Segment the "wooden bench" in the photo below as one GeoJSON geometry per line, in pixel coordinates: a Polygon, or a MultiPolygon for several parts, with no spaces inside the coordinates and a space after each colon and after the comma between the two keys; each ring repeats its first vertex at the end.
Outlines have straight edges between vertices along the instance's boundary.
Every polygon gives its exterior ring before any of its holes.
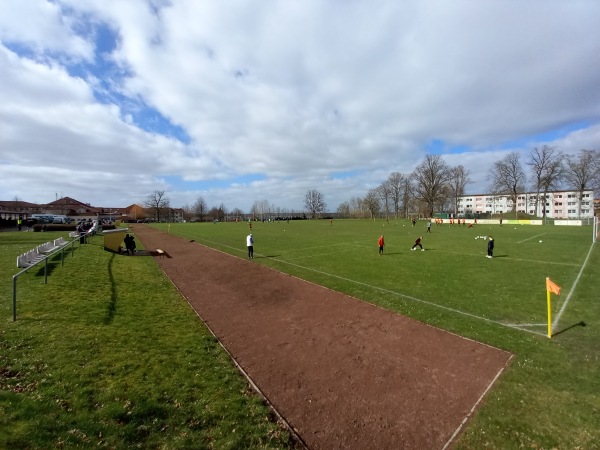
{"type": "Polygon", "coordinates": [[[156,254],[161,257],[164,257],[165,253],[162,249],[156,249],[156,254]]]}

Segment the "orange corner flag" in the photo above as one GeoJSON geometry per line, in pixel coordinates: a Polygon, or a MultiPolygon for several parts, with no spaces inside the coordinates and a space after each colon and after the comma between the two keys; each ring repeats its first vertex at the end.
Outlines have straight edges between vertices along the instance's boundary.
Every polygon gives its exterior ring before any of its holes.
{"type": "Polygon", "coordinates": [[[546,278],[546,290],[555,294],[558,295],[560,294],[561,287],[559,286],[548,278],[546,278]]]}

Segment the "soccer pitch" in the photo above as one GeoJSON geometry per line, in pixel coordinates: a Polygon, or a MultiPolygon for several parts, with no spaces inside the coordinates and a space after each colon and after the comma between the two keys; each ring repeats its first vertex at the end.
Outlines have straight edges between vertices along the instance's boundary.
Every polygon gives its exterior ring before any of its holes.
{"type": "MultiPolygon", "coordinates": [[[[424,221],[414,227],[407,221],[333,220],[251,223],[255,242],[253,264],[262,264],[452,332],[511,352],[516,356],[456,444],[457,449],[490,448],[600,448],[600,429],[597,425],[600,412],[600,305],[598,298],[600,271],[600,252],[592,240],[592,227],[509,225],[477,225],[473,228],[454,225],[433,225],[429,234],[424,221]],[[561,295],[552,295],[553,339],[547,337],[546,277],[562,287],[561,295]],[[492,235],[495,241],[494,258],[487,259],[487,240],[475,237],[492,235]],[[424,251],[410,251],[417,236],[423,236],[424,251]],[[383,233],[386,244],[383,256],[378,255],[377,239],[383,233]]],[[[245,236],[250,232],[248,223],[221,223],[217,224],[164,224],[152,225],[169,232],[239,257],[246,258],[245,236]]]]}
{"type": "MultiPolygon", "coordinates": [[[[247,264],[262,264],[480,342],[509,351],[515,355],[455,445],[456,449],[493,448],[600,448],[600,345],[600,305],[598,291],[600,272],[600,252],[592,240],[592,227],[529,226],[523,225],[432,226],[432,234],[426,233],[425,221],[413,228],[409,221],[313,220],[251,224],[255,242],[255,258],[247,264]],[[547,339],[546,276],[562,287],[561,295],[552,295],[554,338],[547,339]],[[487,240],[474,238],[491,235],[495,238],[494,259],[486,259],[487,240]],[[423,236],[424,252],[409,250],[418,236],[423,236]],[[377,239],[383,233],[386,241],[384,255],[378,255],[377,239]]],[[[2,309],[5,319],[0,329],[0,339],[6,354],[0,364],[23,378],[0,378],[7,387],[26,381],[40,387],[30,393],[6,392],[1,406],[6,412],[0,443],[21,437],[29,446],[48,449],[56,434],[69,438],[72,422],[92,436],[99,425],[109,427],[102,433],[119,441],[121,434],[138,439],[138,434],[122,429],[120,422],[98,420],[103,409],[91,415],[85,399],[101,397],[109,411],[120,411],[121,398],[146,398],[154,392],[183,391],[199,398],[195,365],[206,360],[207,367],[215,365],[212,351],[204,355],[196,319],[175,289],[161,275],[153,259],[121,257],[102,250],[102,238],[80,248],[53,273],[47,286],[35,271],[19,279],[19,321],[11,322],[10,275],[16,273],[15,256],[59,234],[53,233],[7,233],[2,236],[4,273],[2,309]],[[140,383],[127,377],[113,386],[120,394],[104,389],[91,368],[86,371],[89,389],[79,389],[83,374],[78,361],[82,358],[102,372],[109,369],[120,372],[130,354],[173,355],[178,364],[156,366],[158,381],[140,383]],[[53,399],[62,385],[61,397],[81,406],[63,413],[53,399]],[[162,339],[151,339],[159,330],[169,334],[171,350],[165,353],[162,339]],[[61,373],[62,384],[44,382],[50,373],[61,373]],[[118,313],[118,320],[108,326],[103,320],[107,313],[118,313]],[[166,367],[176,368],[167,378],[162,375],[166,367]],[[35,418],[43,416],[45,427],[40,427],[35,418]],[[55,419],[47,421],[49,404],[55,419]],[[102,353],[89,343],[99,341],[102,353]],[[44,369],[34,370],[42,360],[44,369]]],[[[156,228],[239,257],[247,259],[246,236],[250,231],[248,223],[188,223],[184,224],[151,224],[156,228]]],[[[256,421],[238,418],[231,422],[220,418],[208,431],[230,437],[229,427],[238,429],[241,423],[257,430],[256,421]]],[[[187,409],[177,406],[164,415],[180,425],[199,412],[192,401],[187,409]]],[[[168,436],[158,427],[150,436],[173,447],[181,429],[173,424],[168,436]]],[[[231,381],[217,381],[210,401],[221,398],[231,381]]],[[[138,369],[154,373],[153,368],[143,365],[138,369]]],[[[249,408],[241,406],[238,414],[245,415],[249,408]]],[[[268,436],[268,432],[258,430],[257,436],[268,436]]],[[[213,373],[207,368],[201,371],[206,376],[213,373]]],[[[224,379],[220,371],[213,379],[224,379]]]]}
{"type": "Polygon", "coordinates": [[[246,256],[245,236],[252,231],[255,242],[255,262],[314,282],[423,321],[456,331],[466,324],[471,328],[507,328],[546,336],[548,320],[545,287],[546,276],[563,288],[560,296],[552,296],[553,330],[556,334],[569,325],[569,304],[588,292],[584,275],[593,271],[589,261],[592,246],[591,227],[530,226],[526,225],[477,225],[472,228],[462,225],[433,225],[429,234],[423,221],[414,226],[407,221],[338,220],[334,221],[314,220],[310,221],[253,222],[251,231],[247,223],[191,224],[158,225],[172,233],[240,257],[246,256]],[[486,259],[487,241],[484,237],[493,236],[495,243],[494,259],[486,259]],[[423,236],[424,252],[410,250],[417,236],[423,236]],[[377,239],[382,233],[385,237],[386,244],[383,256],[378,255],[377,239]]]}

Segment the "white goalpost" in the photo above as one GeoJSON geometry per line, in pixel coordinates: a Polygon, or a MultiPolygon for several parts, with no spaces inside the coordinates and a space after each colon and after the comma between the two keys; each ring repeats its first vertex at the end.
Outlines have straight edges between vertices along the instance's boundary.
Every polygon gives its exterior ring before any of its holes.
{"type": "Polygon", "coordinates": [[[593,242],[595,242],[599,239],[600,227],[600,216],[596,216],[594,217],[593,234],[593,242]]]}

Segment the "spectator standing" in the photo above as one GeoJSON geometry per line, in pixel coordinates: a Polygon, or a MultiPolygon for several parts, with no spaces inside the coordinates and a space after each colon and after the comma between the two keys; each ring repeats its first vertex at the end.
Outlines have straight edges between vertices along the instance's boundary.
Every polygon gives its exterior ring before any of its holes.
{"type": "Polygon", "coordinates": [[[382,255],[384,251],[384,247],[385,243],[384,241],[384,237],[385,236],[381,235],[378,240],[379,251],[379,255],[382,255]]]}
{"type": "Polygon", "coordinates": [[[246,241],[248,252],[248,257],[249,259],[253,259],[253,247],[254,241],[252,233],[251,233],[247,236],[246,241]]]}
{"type": "Polygon", "coordinates": [[[489,236],[488,238],[487,251],[487,258],[493,258],[494,244],[494,240],[492,236],[489,236]]]}
{"type": "Polygon", "coordinates": [[[431,223],[430,220],[427,224],[427,233],[431,233],[431,223]]]}

